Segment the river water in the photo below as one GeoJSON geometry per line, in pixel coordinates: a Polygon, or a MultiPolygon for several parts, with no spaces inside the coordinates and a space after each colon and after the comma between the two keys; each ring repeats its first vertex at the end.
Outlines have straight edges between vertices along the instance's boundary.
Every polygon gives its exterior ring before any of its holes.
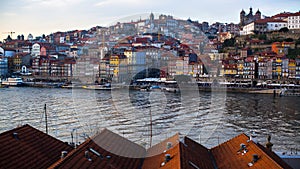
{"type": "Polygon", "coordinates": [[[191,91],[179,93],[167,93],[159,91],[146,92],[144,91],[132,91],[127,89],[110,91],[75,89],[41,88],[33,88],[25,87],[23,88],[11,87],[9,88],[0,88],[0,133],[12,129],[20,125],[28,124],[40,130],[45,132],[45,125],[44,104],[47,104],[48,126],[49,134],[65,142],[71,142],[71,132],[73,135],[73,141],[77,143],[82,142],[88,136],[92,136],[103,128],[107,128],[130,140],[146,147],[150,147],[151,131],[152,127],[152,145],[178,132],[182,136],[187,136],[209,148],[217,145],[243,132],[249,135],[254,133],[261,144],[265,143],[267,134],[272,135],[273,150],[287,153],[292,148],[300,150],[300,97],[273,97],[273,95],[215,92],[199,92],[191,91]]]}

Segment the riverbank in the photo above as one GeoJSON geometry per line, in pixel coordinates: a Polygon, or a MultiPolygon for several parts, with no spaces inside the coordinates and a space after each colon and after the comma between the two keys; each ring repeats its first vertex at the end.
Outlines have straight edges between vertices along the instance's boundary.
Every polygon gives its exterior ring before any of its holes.
{"type": "MultiPolygon", "coordinates": [[[[192,91],[197,90],[207,92],[218,92],[239,93],[262,94],[272,94],[275,96],[300,96],[300,87],[296,86],[291,87],[291,86],[287,87],[279,85],[273,86],[263,86],[265,87],[259,86],[255,87],[245,86],[237,86],[230,84],[221,84],[217,85],[198,83],[195,85],[194,83],[189,85],[189,83],[180,86],[179,88],[176,82],[172,83],[152,83],[142,84],[128,85],[120,84],[104,85],[82,84],[68,84],[60,82],[24,82],[23,86],[27,87],[46,88],[52,88],[75,89],[98,90],[115,90],[127,88],[129,90],[152,91],[151,87],[154,85],[159,87],[161,91],[177,93],[183,91],[192,91]]],[[[5,85],[0,87],[9,87],[5,85]]]]}

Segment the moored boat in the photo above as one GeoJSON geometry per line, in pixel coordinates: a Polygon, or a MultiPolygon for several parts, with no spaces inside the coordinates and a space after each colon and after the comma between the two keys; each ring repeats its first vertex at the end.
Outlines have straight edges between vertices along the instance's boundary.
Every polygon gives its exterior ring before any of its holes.
{"type": "Polygon", "coordinates": [[[298,89],[299,90],[294,89],[290,89],[284,88],[280,90],[279,96],[282,96],[280,97],[285,96],[300,96],[300,90],[298,89]]]}
{"type": "Polygon", "coordinates": [[[86,85],[82,86],[83,89],[87,89],[98,90],[111,90],[116,88],[117,87],[112,87],[111,84],[107,83],[108,84],[100,85],[86,85]]]}
{"type": "Polygon", "coordinates": [[[24,84],[23,80],[21,79],[23,78],[9,78],[5,81],[2,81],[1,85],[2,83],[2,85],[11,86],[23,86],[24,84]]]}

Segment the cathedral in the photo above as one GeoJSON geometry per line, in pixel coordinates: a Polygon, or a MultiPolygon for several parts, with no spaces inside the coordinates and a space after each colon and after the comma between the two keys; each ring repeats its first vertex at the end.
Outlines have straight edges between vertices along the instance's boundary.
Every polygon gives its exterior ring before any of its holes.
{"type": "Polygon", "coordinates": [[[258,9],[257,11],[254,16],[253,13],[251,6],[250,9],[249,14],[246,15],[245,11],[243,9],[240,13],[240,26],[244,26],[254,21],[261,19],[261,13],[258,9]]]}

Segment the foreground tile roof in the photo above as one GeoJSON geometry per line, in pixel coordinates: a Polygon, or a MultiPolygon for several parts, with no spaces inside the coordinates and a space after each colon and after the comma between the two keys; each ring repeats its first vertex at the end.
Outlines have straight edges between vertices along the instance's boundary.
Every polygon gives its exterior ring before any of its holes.
{"type": "Polygon", "coordinates": [[[159,169],[157,168],[166,169],[180,169],[180,144],[178,143],[171,147],[163,153],[152,156],[146,157],[143,164],[142,169],[159,169]],[[168,158],[170,159],[167,159],[168,158]]]}
{"type": "Polygon", "coordinates": [[[241,134],[211,149],[208,149],[187,137],[182,141],[179,140],[179,135],[177,134],[153,146],[146,151],[144,148],[131,142],[106,129],[99,134],[98,134],[93,139],[89,139],[66,157],[49,168],[94,168],[139,169],[195,169],[199,168],[204,169],[225,169],[229,168],[233,169],[254,168],[290,169],[290,167],[279,157],[274,153],[259,144],[252,141],[245,134],[241,134]]]}
{"type": "Polygon", "coordinates": [[[181,168],[188,169],[193,169],[197,168],[206,169],[214,169],[215,167],[215,165],[213,157],[209,150],[207,148],[196,142],[187,137],[185,137],[184,140],[184,144],[181,144],[180,148],[181,158],[181,168]]]}
{"type": "Polygon", "coordinates": [[[166,169],[175,169],[180,168],[180,161],[179,134],[175,134],[175,135],[155,145],[147,150],[147,153],[143,163],[143,169],[155,169],[159,168],[166,169]],[[166,160],[166,156],[170,155],[170,160],[166,160]]]}
{"type": "Polygon", "coordinates": [[[46,168],[55,162],[60,159],[62,151],[66,151],[70,152],[73,148],[65,143],[54,138],[34,128],[29,125],[26,125],[10,130],[0,134],[0,168],[15,168],[46,168]]]}
{"type": "Polygon", "coordinates": [[[145,149],[142,147],[114,133],[106,129],[105,129],[99,134],[94,137],[87,140],[76,149],[75,149],[66,156],[48,168],[67,168],[65,169],[74,168],[91,168],[110,169],[108,168],[117,169],[130,169],[139,168],[142,164],[143,157],[145,153],[145,149]]]}
{"type": "Polygon", "coordinates": [[[244,134],[241,134],[211,149],[213,155],[217,165],[219,169],[227,168],[236,169],[241,169],[250,167],[254,169],[270,168],[275,169],[289,169],[290,167],[281,159],[275,153],[271,152],[264,147],[259,145],[251,140],[249,140],[249,137],[244,134]]]}
{"type": "Polygon", "coordinates": [[[152,147],[147,150],[147,156],[144,161],[143,165],[143,169],[159,169],[157,168],[166,169],[193,169],[197,168],[206,169],[214,169],[214,165],[212,161],[212,157],[208,149],[187,137],[184,138],[184,142],[179,142],[179,138],[178,134],[152,147]],[[167,159],[169,155],[170,159],[167,159]]]}
{"type": "Polygon", "coordinates": [[[187,137],[180,141],[179,133],[155,145],[147,150],[143,147],[128,140],[106,129],[97,134],[93,137],[89,138],[75,149],[64,143],[28,125],[26,125],[0,134],[0,168],[73,168],[127,169],[201,169],[228,169],[239,169],[248,168],[259,169],[263,168],[282,169],[290,169],[291,167],[272,151],[257,143],[252,140],[245,134],[241,134],[211,149],[208,149],[187,137]]]}

